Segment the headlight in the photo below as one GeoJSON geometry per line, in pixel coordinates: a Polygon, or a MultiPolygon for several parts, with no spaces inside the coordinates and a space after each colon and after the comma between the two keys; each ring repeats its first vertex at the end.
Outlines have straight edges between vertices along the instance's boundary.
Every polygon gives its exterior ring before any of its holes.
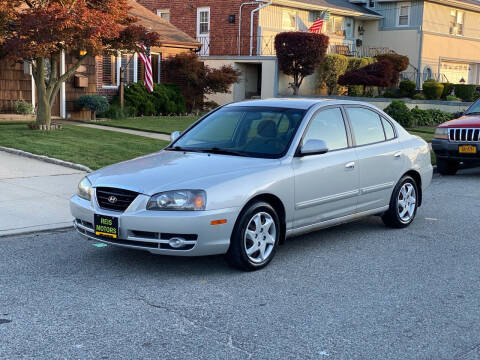
{"type": "Polygon", "coordinates": [[[77,192],[78,196],[86,200],[91,200],[91,197],[92,185],[88,178],[86,177],[84,177],[80,182],[78,185],[78,190],[77,192]]]}
{"type": "Polygon", "coordinates": [[[434,137],[438,139],[447,139],[448,141],[448,129],[446,128],[442,128],[438,127],[435,131],[435,133],[434,137]]]}
{"type": "Polygon", "coordinates": [[[177,190],[175,191],[170,191],[159,193],[151,197],[147,205],[147,210],[190,210],[194,211],[201,210],[205,210],[206,202],[206,193],[202,190],[177,190]]]}

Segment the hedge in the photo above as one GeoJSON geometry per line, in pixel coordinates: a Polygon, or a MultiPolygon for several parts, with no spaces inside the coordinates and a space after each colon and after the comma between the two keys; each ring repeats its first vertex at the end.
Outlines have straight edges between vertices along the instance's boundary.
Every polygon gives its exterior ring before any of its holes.
{"type": "Polygon", "coordinates": [[[404,80],[400,82],[399,86],[401,94],[404,97],[412,97],[415,95],[417,86],[415,82],[408,80],[404,80]]]}
{"type": "Polygon", "coordinates": [[[432,79],[425,81],[423,85],[423,92],[428,100],[439,100],[441,97],[444,90],[444,85],[432,79]]]}
{"type": "Polygon", "coordinates": [[[326,86],[328,91],[328,95],[339,95],[338,87],[338,78],[346,72],[347,68],[349,62],[347,57],[343,55],[334,54],[326,55],[322,63],[319,67],[318,78],[318,83],[320,87],[326,86]]]}
{"type": "Polygon", "coordinates": [[[421,110],[417,106],[411,110],[406,105],[402,100],[393,100],[392,102],[384,111],[403,126],[408,128],[420,126],[434,126],[453,119],[455,116],[454,114],[434,109],[421,110]]]}
{"type": "Polygon", "coordinates": [[[459,84],[455,84],[454,86],[455,96],[461,99],[466,102],[470,102],[474,100],[475,95],[476,91],[476,85],[459,84]]]}

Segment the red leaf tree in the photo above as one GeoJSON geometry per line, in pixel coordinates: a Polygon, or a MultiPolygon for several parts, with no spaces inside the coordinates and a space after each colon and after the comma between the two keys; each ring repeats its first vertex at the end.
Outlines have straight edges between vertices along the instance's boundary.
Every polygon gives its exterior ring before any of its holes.
{"type": "Polygon", "coordinates": [[[322,34],[299,32],[283,32],[275,36],[275,48],[280,70],[285,74],[293,77],[293,82],[289,85],[293,90],[294,95],[297,95],[300,87],[305,77],[314,73],[317,66],[323,61],[329,42],[329,38],[322,34]]]}
{"type": "Polygon", "coordinates": [[[377,62],[359,69],[349,71],[339,77],[338,84],[343,86],[354,85],[363,85],[364,89],[368,86],[389,87],[393,85],[392,82],[394,78],[394,72],[395,72],[393,64],[387,60],[383,60],[378,62],[377,62]]]}
{"type": "Polygon", "coordinates": [[[147,45],[157,45],[159,40],[158,34],[150,32],[144,27],[135,25],[136,19],[129,15],[128,0],[0,0],[0,55],[12,61],[27,61],[31,63],[38,97],[37,124],[50,126],[51,120],[51,108],[62,84],[72,76],[87,57],[108,53],[113,54],[120,50],[128,52],[141,52],[140,43],[147,45]],[[75,63],[70,66],[64,74],[57,73],[62,51],[69,53],[80,54],[75,63]]]}

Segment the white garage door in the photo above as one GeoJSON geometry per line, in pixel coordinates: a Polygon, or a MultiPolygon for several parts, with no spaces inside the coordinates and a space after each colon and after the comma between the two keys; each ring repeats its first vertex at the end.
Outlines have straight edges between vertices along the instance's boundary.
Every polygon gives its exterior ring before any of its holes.
{"type": "Polygon", "coordinates": [[[444,76],[441,76],[442,81],[446,80],[451,83],[460,83],[462,79],[467,83],[474,83],[473,79],[474,69],[474,64],[454,62],[442,62],[440,72],[444,76]]]}

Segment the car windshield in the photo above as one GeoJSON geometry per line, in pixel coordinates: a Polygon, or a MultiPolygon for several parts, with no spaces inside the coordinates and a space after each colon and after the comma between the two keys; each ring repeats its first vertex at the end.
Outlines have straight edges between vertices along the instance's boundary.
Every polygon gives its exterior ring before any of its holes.
{"type": "Polygon", "coordinates": [[[479,100],[473,104],[465,113],[466,115],[471,114],[480,114],[480,100],[479,100]]]}
{"type": "Polygon", "coordinates": [[[249,107],[236,106],[222,108],[209,115],[191,129],[175,142],[168,150],[207,152],[240,156],[275,158],[283,156],[286,152],[305,114],[305,110],[285,108],[249,107]]]}

